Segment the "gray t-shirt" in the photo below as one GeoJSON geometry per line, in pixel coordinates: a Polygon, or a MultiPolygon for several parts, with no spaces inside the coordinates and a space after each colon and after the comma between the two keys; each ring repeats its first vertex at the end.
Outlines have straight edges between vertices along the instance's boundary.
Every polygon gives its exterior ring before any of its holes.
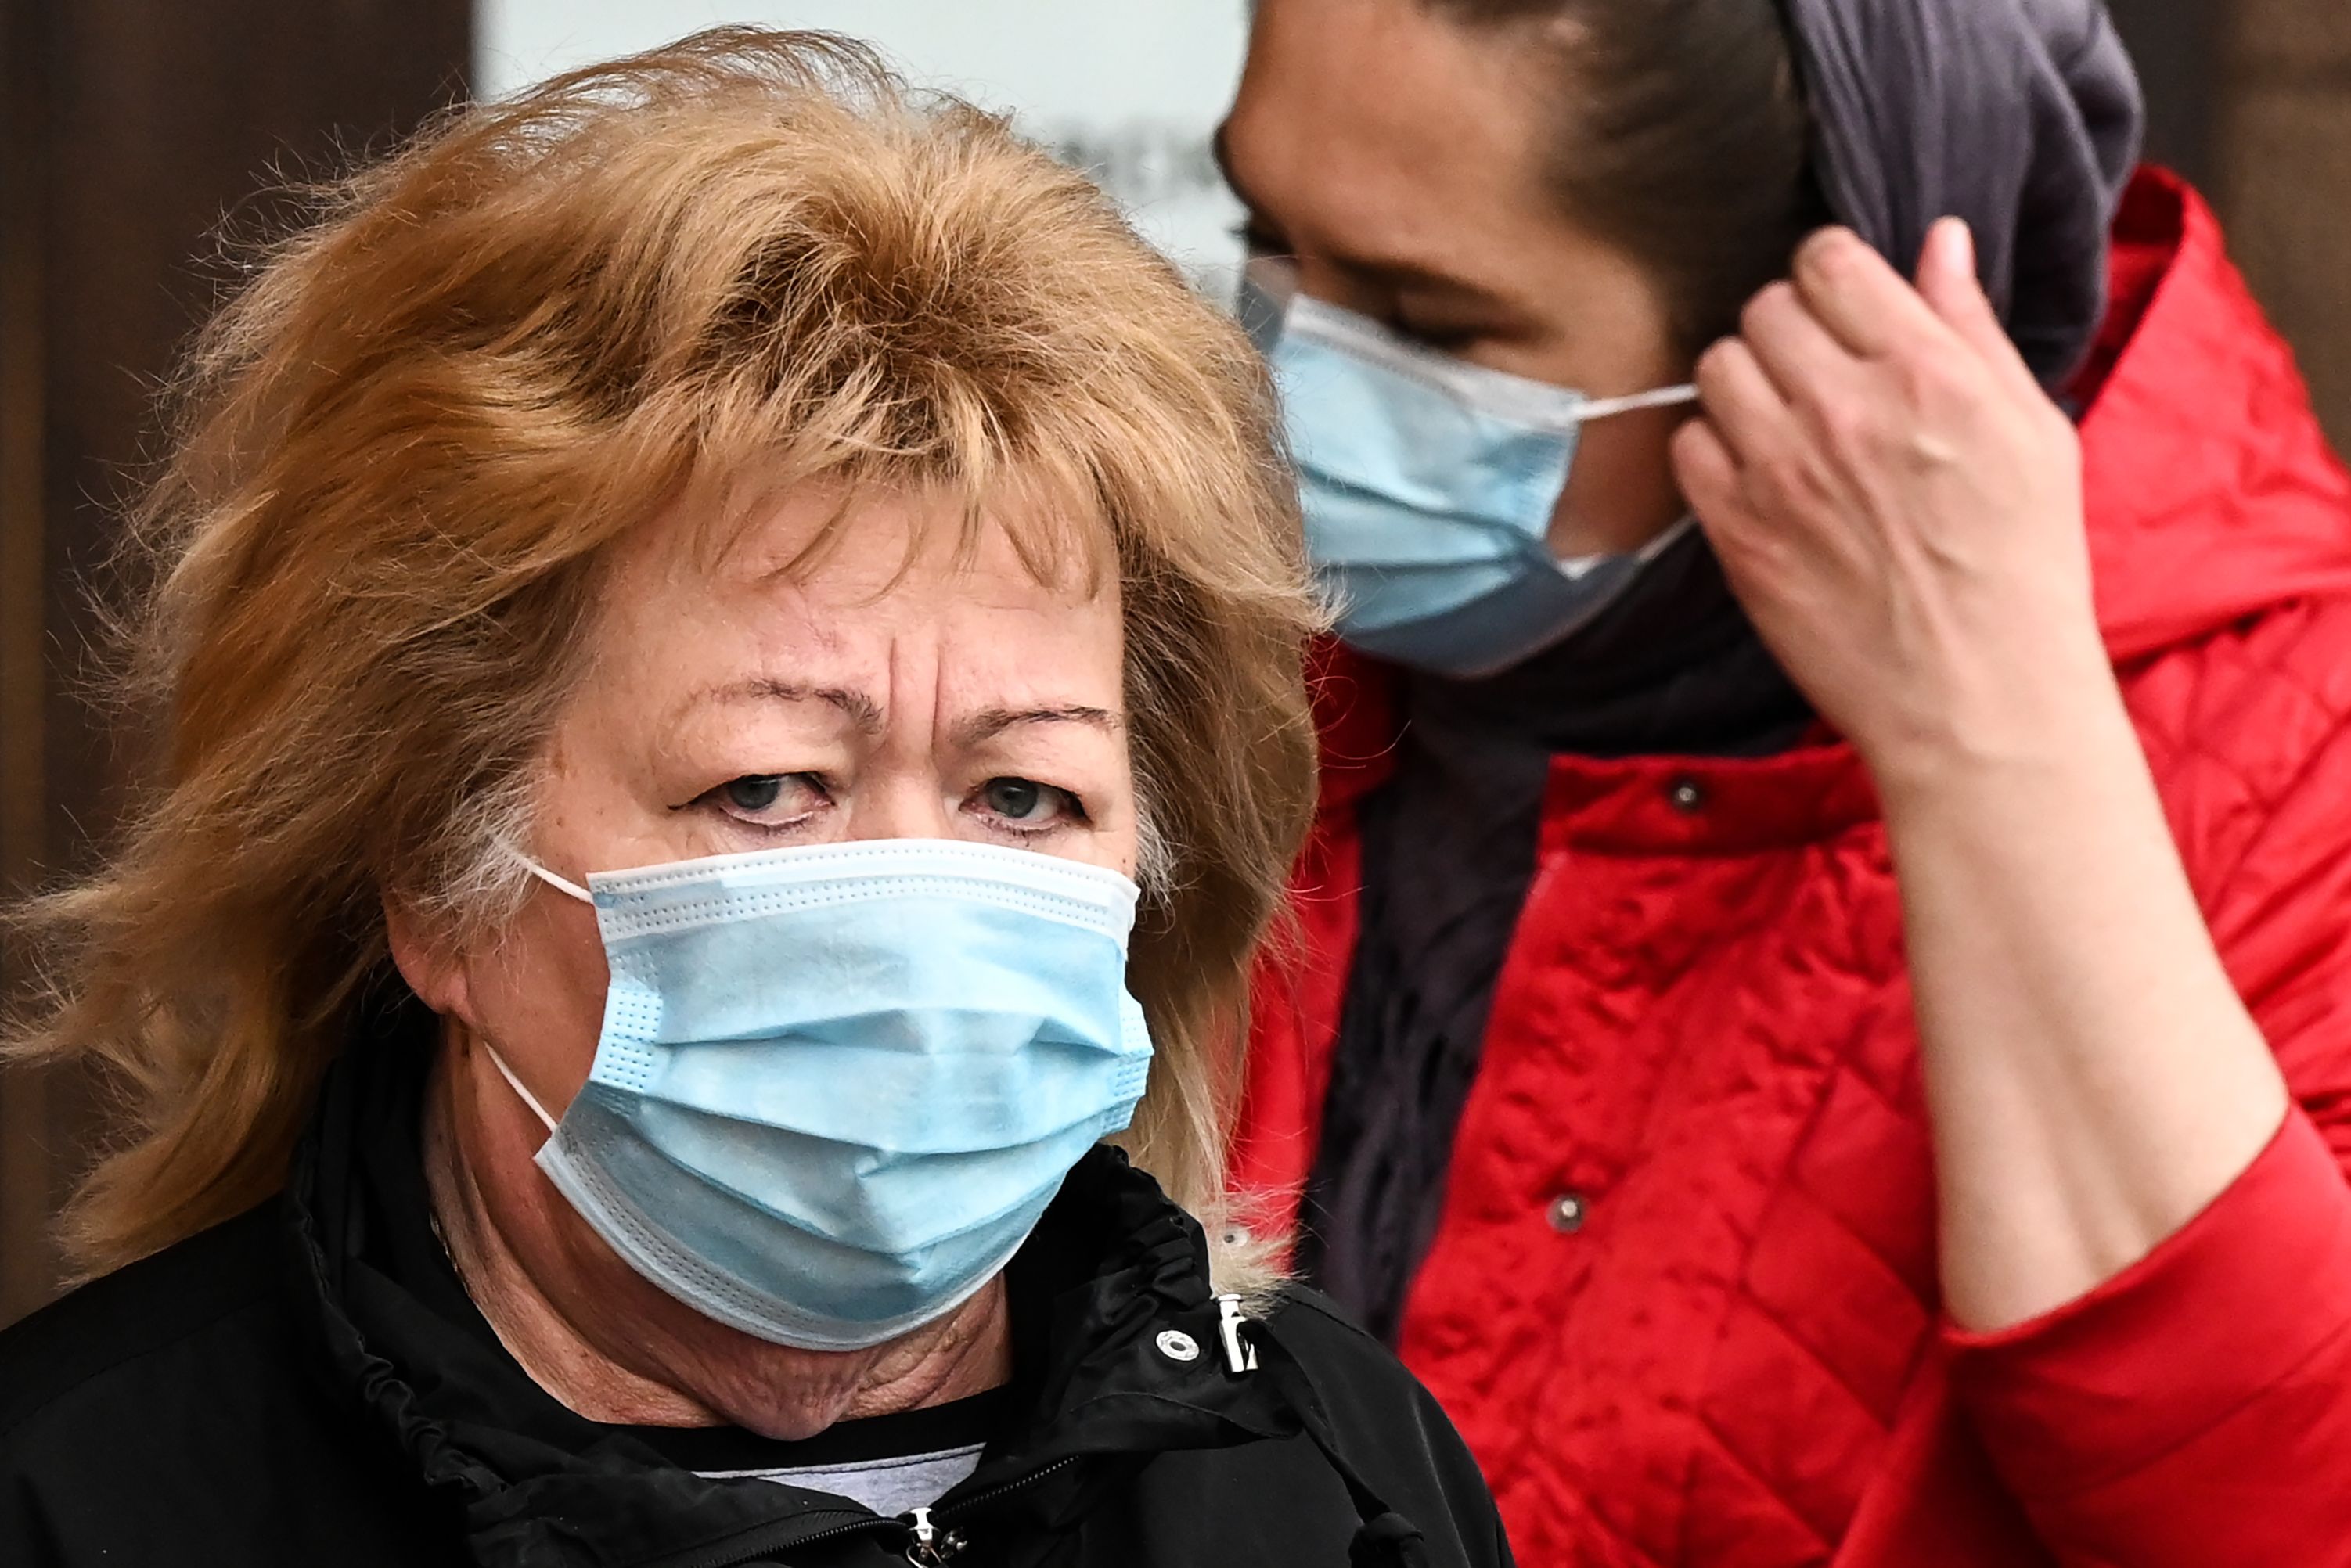
{"type": "Polygon", "coordinates": [[[711,1480],[763,1480],[843,1497],[887,1518],[931,1505],[975,1471],[986,1447],[1012,1416],[1012,1391],[1003,1388],[942,1405],[842,1422],[803,1440],[772,1439],[736,1427],[625,1429],[682,1468],[711,1480]]]}
{"type": "Polygon", "coordinates": [[[897,1457],[778,1468],[696,1471],[706,1479],[758,1479],[845,1497],[883,1516],[896,1516],[932,1504],[976,1470],[985,1442],[973,1442],[958,1447],[897,1457]]]}

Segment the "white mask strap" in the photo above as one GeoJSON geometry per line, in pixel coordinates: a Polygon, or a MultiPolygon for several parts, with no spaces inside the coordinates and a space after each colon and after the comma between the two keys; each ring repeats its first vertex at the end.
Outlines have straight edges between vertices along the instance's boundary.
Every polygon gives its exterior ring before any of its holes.
{"type": "Polygon", "coordinates": [[[593,895],[588,889],[559,875],[539,863],[501,837],[497,841],[498,846],[530,873],[555,889],[580,902],[594,904],[593,895]]]}
{"type": "Polygon", "coordinates": [[[501,1076],[528,1107],[543,1124],[551,1135],[558,1130],[558,1123],[507,1064],[495,1048],[484,1038],[480,1042],[485,1052],[501,1076]]]}
{"type": "Polygon", "coordinates": [[[1587,421],[1646,409],[1695,402],[1699,395],[1698,388],[1691,383],[1614,398],[1592,401],[1583,404],[1580,412],[1581,418],[1587,421]]]}

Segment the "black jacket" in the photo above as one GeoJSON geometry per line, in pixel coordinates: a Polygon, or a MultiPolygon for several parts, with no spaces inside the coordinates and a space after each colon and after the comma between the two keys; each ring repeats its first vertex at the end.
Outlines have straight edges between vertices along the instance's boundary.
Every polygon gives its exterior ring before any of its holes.
{"type": "Polygon", "coordinates": [[[532,1385],[463,1297],[426,1222],[416,1127],[428,1046],[411,1019],[358,1045],[332,1072],[284,1197],[89,1285],[0,1335],[0,1562],[10,1568],[237,1565],[579,1564],[688,1568],[760,1563],[840,1566],[954,1559],[961,1568],[993,1565],[1508,1564],[1509,1555],[1489,1495],[1446,1416],[1384,1349],[1302,1290],[1243,1332],[1258,1366],[1236,1373],[1224,1354],[1199,1228],[1113,1150],[1098,1150],[1079,1166],[1008,1273],[1016,1376],[977,1470],[930,1510],[927,1556],[912,1516],[886,1520],[841,1498],[758,1479],[706,1480],[660,1453],[641,1429],[597,1425],[572,1414],[532,1385]],[[1188,1334],[1202,1353],[1181,1362],[1158,1348],[1166,1330],[1188,1334]]]}

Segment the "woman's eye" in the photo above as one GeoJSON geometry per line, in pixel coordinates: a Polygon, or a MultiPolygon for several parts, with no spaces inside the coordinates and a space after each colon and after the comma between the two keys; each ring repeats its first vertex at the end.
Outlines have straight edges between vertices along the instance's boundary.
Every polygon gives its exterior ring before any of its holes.
{"type": "Polygon", "coordinates": [[[1442,353],[1458,354],[1487,335],[1479,329],[1441,323],[1417,322],[1400,318],[1391,323],[1398,333],[1425,347],[1442,353]]]}
{"type": "Polygon", "coordinates": [[[785,826],[804,819],[830,801],[820,779],[810,774],[772,774],[739,776],[716,788],[704,797],[730,817],[759,826],[785,826]]]}
{"type": "Polygon", "coordinates": [[[1023,778],[1001,777],[988,780],[977,794],[976,802],[981,811],[1023,831],[1038,831],[1086,819],[1082,807],[1076,796],[1060,788],[1023,778]]]}

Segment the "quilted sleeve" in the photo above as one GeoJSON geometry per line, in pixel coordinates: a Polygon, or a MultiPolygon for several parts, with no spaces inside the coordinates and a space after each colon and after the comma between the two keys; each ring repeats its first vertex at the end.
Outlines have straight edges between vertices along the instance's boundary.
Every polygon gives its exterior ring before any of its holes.
{"type": "Polygon", "coordinates": [[[2044,1318],[1989,1336],[1950,1332],[1955,1389],[2006,1481],[2064,1568],[2213,1568],[2213,1564],[2351,1565],[2351,1188],[2344,1173],[2351,1159],[2351,738],[2337,720],[2207,906],[2216,941],[2237,985],[2284,1070],[2296,1103],[2270,1145],[2207,1209],[2131,1269],[2044,1318]]]}

